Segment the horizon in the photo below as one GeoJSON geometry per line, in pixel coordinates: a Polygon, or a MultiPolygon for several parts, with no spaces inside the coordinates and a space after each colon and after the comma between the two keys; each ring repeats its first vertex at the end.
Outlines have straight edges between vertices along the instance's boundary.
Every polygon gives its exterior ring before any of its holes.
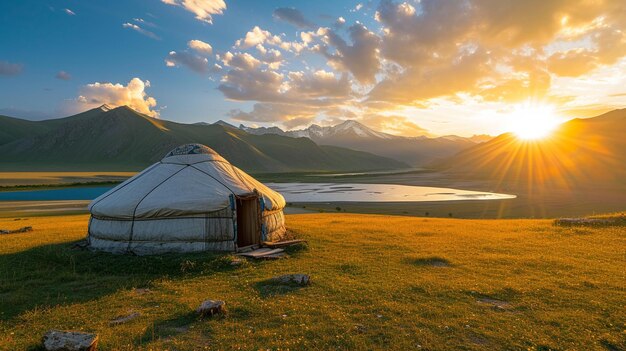
{"type": "Polygon", "coordinates": [[[71,115],[103,104],[128,105],[145,114],[182,123],[226,121],[233,124],[300,129],[312,124],[335,125],[346,119],[356,120],[375,130],[398,135],[415,136],[425,132],[435,135],[496,135],[547,120],[553,125],[577,117],[590,117],[624,106],[626,79],[626,38],[622,7],[619,1],[550,3],[540,8],[533,2],[488,6],[477,0],[467,3],[438,1],[321,3],[273,3],[206,1],[192,4],[171,0],[149,3],[138,1],[108,4],[71,2],[11,3],[1,4],[3,32],[16,34],[0,38],[1,47],[10,48],[0,56],[0,114],[36,120],[71,115]]]}
{"type": "MultiPolygon", "coordinates": [[[[160,120],[177,123],[186,124],[204,124],[209,125],[225,123],[234,128],[246,131],[247,127],[253,129],[267,127],[276,127],[285,132],[305,130],[313,126],[324,128],[330,128],[339,126],[348,122],[355,122],[376,132],[382,132],[366,125],[357,119],[346,119],[339,121],[335,124],[331,125],[321,125],[313,123],[305,127],[297,128],[286,128],[279,126],[256,126],[256,124],[250,124],[246,125],[243,121],[238,124],[229,122],[222,119],[208,123],[203,121],[197,122],[183,122],[169,119],[157,118],[160,120]]],[[[77,113],[78,114],[99,109],[107,112],[114,109],[123,107],[128,108],[137,113],[149,118],[153,118],[127,105],[113,106],[105,103],[99,106],[77,113]]],[[[391,133],[386,133],[396,136],[409,138],[416,137],[437,138],[454,137],[458,137],[459,135],[450,134],[446,135],[436,135],[431,133],[427,133],[418,135],[403,135],[391,133]]],[[[575,119],[586,119],[600,117],[608,113],[626,109],[626,108],[617,108],[595,116],[580,117],[564,120],[555,125],[554,129],[565,123],[575,119]]],[[[467,136],[460,136],[466,138],[479,137],[483,136],[493,138],[506,134],[516,134],[512,131],[506,131],[497,135],[483,134],[474,134],[467,136]]],[[[31,121],[43,121],[48,120],[61,119],[74,116],[74,115],[68,116],[52,117],[44,119],[36,119],[31,121]]],[[[31,119],[11,116],[8,117],[30,120],[31,119]]]]}

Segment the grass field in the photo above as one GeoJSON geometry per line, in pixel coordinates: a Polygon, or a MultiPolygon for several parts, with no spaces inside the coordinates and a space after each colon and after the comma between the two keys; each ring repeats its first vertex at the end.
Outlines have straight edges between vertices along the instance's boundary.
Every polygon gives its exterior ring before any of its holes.
{"type": "Polygon", "coordinates": [[[230,266],[231,255],[197,254],[150,257],[118,256],[72,248],[72,244],[85,236],[88,216],[0,218],[0,228],[13,229],[27,225],[34,227],[33,233],[0,235],[0,350],[19,350],[37,347],[43,333],[52,328],[97,332],[101,336],[100,350],[266,350],[374,349],[469,350],[623,350],[626,346],[625,271],[626,227],[582,228],[555,227],[550,220],[458,220],[346,214],[287,215],[288,226],[297,236],[308,240],[308,247],[291,252],[290,258],[274,261],[250,262],[237,267],[230,266]],[[205,299],[221,299],[227,301],[228,315],[200,321],[192,311],[205,299]],[[297,289],[272,285],[266,280],[278,274],[305,273],[312,275],[312,286],[297,289]],[[121,325],[109,326],[109,320],[138,311],[141,317],[121,325]],[[140,293],[134,288],[150,288],[148,293],[140,293]]]}

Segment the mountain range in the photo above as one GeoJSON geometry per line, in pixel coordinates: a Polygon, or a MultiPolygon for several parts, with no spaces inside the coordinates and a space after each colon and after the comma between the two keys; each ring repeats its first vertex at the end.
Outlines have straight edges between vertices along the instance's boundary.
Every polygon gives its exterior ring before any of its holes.
{"type": "MultiPolygon", "coordinates": [[[[433,138],[424,136],[408,137],[390,134],[374,130],[355,120],[348,120],[334,126],[320,126],[314,124],[305,129],[285,131],[277,127],[262,127],[256,128],[240,125],[239,129],[243,130],[250,134],[261,135],[271,134],[294,137],[306,137],[321,145],[330,145],[344,147],[356,150],[368,152],[402,161],[412,166],[424,166],[436,160],[444,159],[472,146],[489,140],[493,137],[485,135],[478,135],[468,138],[453,135],[433,138]]],[[[229,124],[223,121],[219,121],[215,124],[229,124]]]]}
{"type": "Polygon", "coordinates": [[[125,106],[114,108],[105,105],[70,117],[40,121],[31,121],[0,115],[0,171],[40,171],[63,170],[68,171],[139,170],[159,160],[171,149],[184,143],[202,143],[214,149],[235,165],[247,171],[254,172],[332,171],[378,170],[408,168],[406,163],[365,152],[334,146],[321,146],[307,138],[295,138],[273,134],[261,135],[250,134],[240,129],[220,124],[203,125],[199,124],[185,124],[151,118],[125,106]]]}
{"type": "Polygon", "coordinates": [[[528,141],[521,140],[511,133],[503,134],[491,140],[469,148],[451,157],[433,164],[435,168],[467,178],[483,178],[529,185],[540,185],[549,190],[549,186],[573,188],[584,185],[601,188],[610,184],[626,188],[626,109],[619,109],[592,118],[574,119],[562,124],[547,138],[528,141]]]}
{"type": "Polygon", "coordinates": [[[529,141],[521,140],[511,133],[506,133],[493,138],[481,136],[470,138],[447,136],[435,138],[398,136],[374,130],[356,121],[346,121],[335,126],[323,127],[313,125],[306,129],[287,131],[275,127],[267,128],[236,127],[226,122],[186,124],[151,118],[125,106],[114,108],[105,105],[67,118],[36,121],[0,116],[0,171],[108,171],[139,170],[159,160],[171,149],[184,143],[202,143],[214,149],[234,164],[247,171],[256,173],[322,171],[360,171],[400,169],[421,166],[444,172],[456,179],[481,178],[529,185],[533,184],[561,186],[601,186],[608,184],[626,186],[626,109],[615,110],[593,118],[575,119],[561,125],[548,138],[529,141]]]}

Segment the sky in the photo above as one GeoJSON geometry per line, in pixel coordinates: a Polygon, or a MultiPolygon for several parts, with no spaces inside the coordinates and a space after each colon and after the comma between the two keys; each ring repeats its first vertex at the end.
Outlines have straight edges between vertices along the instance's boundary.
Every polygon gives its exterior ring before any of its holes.
{"type": "Polygon", "coordinates": [[[514,0],[328,1],[133,0],[84,1],[72,0],[0,1],[0,114],[37,120],[67,116],[105,104],[116,106],[127,105],[150,116],[184,123],[225,121],[253,126],[278,126],[284,129],[302,128],[312,124],[331,125],[353,118],[377,130],[406,136],[497,134],[510,131],[516,124],[544,119],[563,121],[576,117],[591,117],[615,108],[626,108],[626,4],[621,0],[514,0]]]}

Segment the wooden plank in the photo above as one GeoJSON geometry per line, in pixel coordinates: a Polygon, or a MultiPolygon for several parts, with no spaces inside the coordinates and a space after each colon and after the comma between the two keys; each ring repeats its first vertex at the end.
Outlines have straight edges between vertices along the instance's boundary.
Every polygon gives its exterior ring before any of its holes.
{"type": "Polygon", "coordinates": [[[268,255],[271,255],[280,253],[284,252],[284,250],[279,248],[274,249],[266,248],[262,248],[250,252],[240,253],[236,255],[240,256],[251,257],[256,258],[268,255]]]}
{"type": "Polygon", "coordinates": [[[275,242],[263,242],[263,245],[272,248],[278,248],[285,247],[293,245],[300,243],[306,243],[306,240],[298,239],[294,240],[291,240],[275,242]]]}
{"type": "Polygon", "coordinates": [[[251,245],[243,247],[238,247],[237,252],[243,253],[244,252],[249,252],[259,248],[259,246],[258,244],[254,244],[252,245],[251,245]]]}

